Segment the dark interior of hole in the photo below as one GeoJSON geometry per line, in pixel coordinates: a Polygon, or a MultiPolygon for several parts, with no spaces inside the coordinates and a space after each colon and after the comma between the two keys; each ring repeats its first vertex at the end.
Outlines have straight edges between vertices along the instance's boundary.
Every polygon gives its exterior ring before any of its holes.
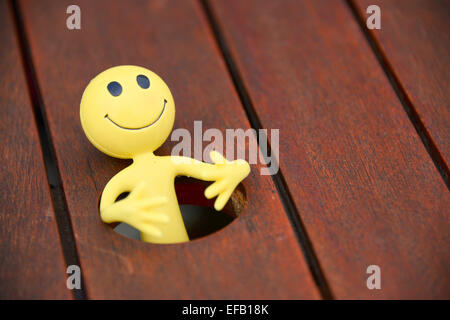
{"type": "MultiPolygon", "coordinates": [[[[191,240],[203,237],[213,233],[223,228],[234,220],[233,217],[225,213],[214,210],[212,207],[205,207],[193,205],[180,205],[180,208],[185,226],[190,240],[191,240]]],[[[114,230],[119,233],[130,238],[136,239],[140,239],[139,231],[132,227],[123,223],[121,223],[115,227],[114,230]]]]}
{"type": "Polygon", "coordinates": [[[206,207],[191,205],[180,205],[182,215],[188,235],[191,240],[205,236],[213,233],[221,229],[233,221],[235,218],[223,212],[216,211],[213,207],[206,207]]]}
{"type": "MultiPolygon", "coordinates": [[[[175,188],[185,226],[190,240],[203,237],[218,231],[233,221],[242,209],[244,204],[245,192],[242,186],[239,186],[233,195],[233,199],[239,199],[234,201],[230,200],[226,207],[221,211],[216,211],[213,207],[215,199],[206,199],[204,196],[204,190],[211,182],[205,182],[190,178],[182,177],[175,179],[175,188]]],[[[135,239],[140,239],[140,234],[136,229],[124,223],[115,226],[114,230],[123,235],[135,239]]],[[[120,194],[116,201],[123,199],[128,196],[129,192],[120,194]]]]}

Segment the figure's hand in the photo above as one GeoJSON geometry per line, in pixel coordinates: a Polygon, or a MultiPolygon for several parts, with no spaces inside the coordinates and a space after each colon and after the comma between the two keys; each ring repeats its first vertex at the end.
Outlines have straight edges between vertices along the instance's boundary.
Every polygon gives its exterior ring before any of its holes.
{"type": "Polygon", "coordinates": [[[215,182],[208,187],[205,191],[206,198],[210,199],[218,195],[214,205],[214,208],[218,211],[222,210],[236,187],[250,172],[250,165],[244,160],[227,161],[218,151],[212,151],[210,154],[211,159],[216,166],[219,172],[218,177],[215,182]]]}
{"type": "Polygon", "coordinates": [[[116,222],[124,222],[134,227],[144,233],[158,237],[162,237],[162,231],[155,225],[160,224],[166,224],[169,222],[169,218],[167,214],[160,212],[154,211],[154,209],[168,202],[167,197],[156,197],[150,198],[145,196],[146,183],[142,183],[132,190],[132,191],[125,199],[118,201],[101,211],[101,217],[103,221],[107,223],[116,222]]]}

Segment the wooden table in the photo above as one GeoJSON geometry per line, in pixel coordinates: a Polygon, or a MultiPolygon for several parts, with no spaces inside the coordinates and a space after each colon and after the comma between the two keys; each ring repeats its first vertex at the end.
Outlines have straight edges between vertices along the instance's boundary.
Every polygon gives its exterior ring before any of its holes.
{"type": "MultiPolygon", "coordinates": [[[[0,298],[113,299],[117,298],[184,299],[311,299],[450,298],[449,160],[450,156],[450,0],[318,0],[263,1],[259,0],[159,1],[57,1],[0,1],[1,60],[0,101],[1,188],[0,205],[0,298]],[[79,122],[79,101],[89,80],[108,67],[124,64],[142,65],[156,72],[167,82],[175,98],[177,115],[174,128],[193,129],[193,121],[202,119],[204,128],[280,129],[280,169],[276,175],[260,175],[261,164],[252,165],[252,173],[243,183],[247,199],[243,210],[233,222],[218,232],[185,244],[157,245],[124,238],[100,220],[97,207],[99,197],[108,179],[131,162],[110,158],[93,147],[86,139],[79,122]],[[69,291],[66,287],[68,265],[80,265],[82,274],[82,289],[69,291]],[[68,30],[66,7],[76,3],[81,9],[81,30],[68,30]],[[368,30],[366,7],[376,3],[381,9],[381,30],[368,30]],[[381,272],[381,289],[370,290],[366,283],[369,265],[379,265],[381,272]]],[[[175,143],[167,142],[159,153],[168,154],[175,143]]],[[[184,203],[201,201],[201,191],[195,200],[185,196],[184,203]]]]}

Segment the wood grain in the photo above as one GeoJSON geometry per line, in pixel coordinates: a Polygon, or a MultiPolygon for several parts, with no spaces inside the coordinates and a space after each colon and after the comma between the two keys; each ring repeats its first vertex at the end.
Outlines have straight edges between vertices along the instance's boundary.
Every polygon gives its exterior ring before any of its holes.
{"type": "Polygon", "coordinates": [[[306,228],[335,298],[450,298],[449,195],[445,185],[378,63],[349,8],[344,1],[231,1],[210,1],[213,11],[260,121],[265,128],[280,128],[280,167],[298,212],[306,228]],[[381,290],[368,290],[366,268],[370,265],[378,265],[381,269],[381,290]]]}
{"type": "Polygon", "coordinates": [[[450,145],[450,2],[446,0],[410,0],[388,1],[357,0],[355,2],[362,16],[366,17],[365,9],[372,3],[381,7],[381,29],[371,32],[389,63],[391,69],[400,83],[403,91],[407,96],[418,119],[423,125],[427,135],[431,137],[432,142],[436,147],[442,162],[441,166],[447,179],[449,175],[450,145]]]}
{"type": "MultiPolygon", "coordinates": [[[[26,31],[29,36],[32,55],[41,89],[71,217],[89,298],[294,298],[315,298],[319,297],[295,236],[270,178],[259,176],[260,166],[252,166],[252,172],[243,184],[248,196],[248,205],[239,217],[223,230],[206,238],[175,245],[153,245],[121,237],[100,221],[96,203],[104,186],[110,178],[130,162],[110,158],[96,150],[83,135],[79,119],[79,104],[83,90],[91,78],[108,67],[124,64],[141,65],[153,70],[163,78],[172,90],[177,108],[175,128],[183,127],[193,131],[193,120],[203,120],[203,128],[248,128],[249,124],[235,92],[198,3],[189,1],[132,1],[78,1],[82,14],[82,30],[68,31],[65,25],[65,11],[70,1],[21,1],[26,31]]],[[[167,143],[160,152],[167,154],[173,144],[167,143]]]]}
{"type": "Polygon", "coordinates": [[[0,69],[2,73],[0,80],[0,147],[2,158],[0,181],[0,289],[0,299],[68,299],[72,296],[66,287],[65,265],[60,243],[40,146],[37,129],[35,125],[29,96],[11,12],[6,0],[0,0],[0,69]]]}

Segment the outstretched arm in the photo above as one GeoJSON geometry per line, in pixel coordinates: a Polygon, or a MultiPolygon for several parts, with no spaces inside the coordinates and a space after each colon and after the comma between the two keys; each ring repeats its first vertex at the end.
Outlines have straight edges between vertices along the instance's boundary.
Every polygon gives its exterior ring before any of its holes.
{"type": "Polygon", "coordinates": [[[176,176],[186,176],[195,178],[200,180],[207,181],[213,181],[217,179],[219,175],[219,170],[216,165],[203,162],[197,160],[192,158],[179,156],[172,156],[171,159],[175,165],[176,171],[176,176]]]}
{"type": "Polygon", "coordinates": [[[209,199],[217,196],[214,206],[217,211],[222,210],[235,188],[250,172],[250,165],[244,160],[227,161],[221,154],[216,151],[211,151],[210,156],[214,164],[203,163],[203,162],[193,159],[184,157],[172,157],[176,170],[176,175],[182,175],[192,177],[206,181],[216,181],[205,190],[205,196],[209,199]]]}

